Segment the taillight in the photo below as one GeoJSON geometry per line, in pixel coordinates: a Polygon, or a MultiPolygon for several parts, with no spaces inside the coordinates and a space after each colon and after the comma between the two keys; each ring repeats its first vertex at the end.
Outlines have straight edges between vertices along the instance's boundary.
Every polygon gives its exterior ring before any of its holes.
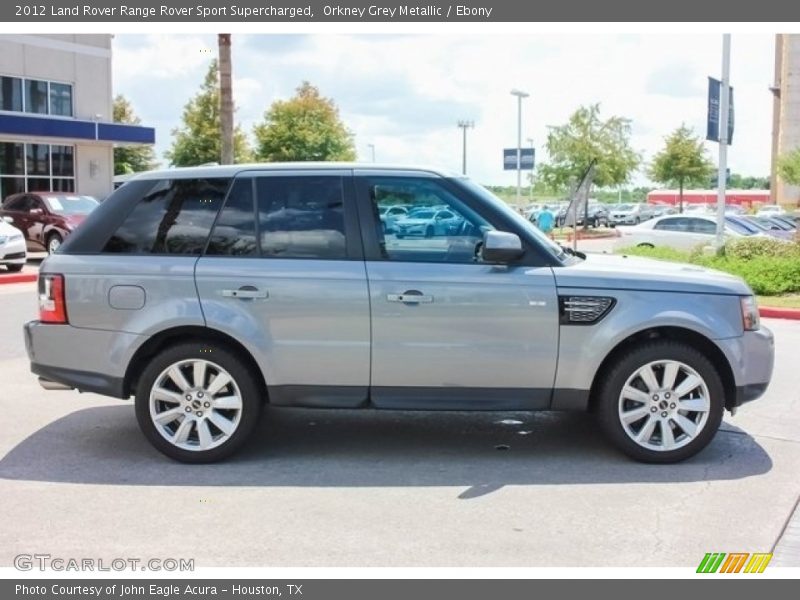
{"type": "Polygon", "coordinates": [[[57,274],[41,274],[38,281],[39,303],[39,320],[43,323],[48,323],[67,324],[67,315],[65,297],[65,288],[63,275],[57,274]]]}

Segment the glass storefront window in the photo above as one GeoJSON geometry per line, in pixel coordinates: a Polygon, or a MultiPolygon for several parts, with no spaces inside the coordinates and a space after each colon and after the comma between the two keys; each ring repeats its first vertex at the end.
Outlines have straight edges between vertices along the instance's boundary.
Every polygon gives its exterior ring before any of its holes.
{"type": "Polygon", "coordinates": [[[0,110],[21,112],[23,110],[22,97],[22,81],[20,78],[4,76],[0,78],[0,110]]]}
{"type": "Polygon", "coordinates": [[[28,144],[0,141],[0,200],[14,193],[29,191],[50,191],[75,192],[75,147],[66,145],[28,144]]]}
{"type": "Polygon", "coordinates": [[[46,81],[34,80],[24,80],[25,104],[25,112],[40,114],[48,114],[48,85],[46,81]]]}
{"type": "Polygon", "coordinates": [[[73,116],[72,105],[72,86],[67,84],[50,82],[50,115],[73,116]]]}

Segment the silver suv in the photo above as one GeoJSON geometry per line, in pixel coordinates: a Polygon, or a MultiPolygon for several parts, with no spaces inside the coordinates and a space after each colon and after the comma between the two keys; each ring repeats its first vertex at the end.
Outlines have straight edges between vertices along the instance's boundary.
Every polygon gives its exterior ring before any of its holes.
{"type": "Polygon", "coordinates": [[[136,416],[144,434],[165,455],[186,462],[214,462],[239,449],[254,430],[262,406],[434,410],[593,410],[611,441],[634,459],[662,464],[686,459],[707,445],[719,427],[723,413],[764,394],[773,368],[773,336],[760,322],[751,289],[738,277],[690,266],[625,257],[572,253],[552,242],[516,212],[470,179],[437,171],[369,165],[308,163],[187,168],[142,174],[121,185],[41,266],[39,281],[40,318],[24,326],[31,368],[46,389],[75,389],[121,398],[135,397],[136,416]],[[448,210],[455,225],[423,235],[402,237],[382,227],[379,208],[397,204],[408,209],[448,210]]]}

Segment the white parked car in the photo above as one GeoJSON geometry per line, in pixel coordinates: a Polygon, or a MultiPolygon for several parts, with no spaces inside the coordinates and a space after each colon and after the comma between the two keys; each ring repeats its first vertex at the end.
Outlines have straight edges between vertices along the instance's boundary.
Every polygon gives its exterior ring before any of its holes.
{"type": "Polygon", "coordinates": [[[26,244],[23,233],[18,229],[9,224],[4,216],[0,221],[0,265],[4,265],[10,272],[17,272],[21,271],[27,260],[27,255],[26,244]]]}
{"type": "MultiPolygon", "coordinates": [[[[682,250],[689,250],[699,245],[705,245],[713,243],[716,235],[716,221],[714,217],[700,214],[682,215],[678,214],[654,218],[639,225],[630,227],[618,227],[617,232],[618,239],[614,247],[621,248],[636,246],[659,247],[669,247],[682,250]]],[[[724,235],[729,238],[736,238],[757,235],[730,218],[726,218],[724,235]]]]}
{"type": "Polygon", "coordinates": [[[757,211],[757,216],[761,217],[765,217],[785,214],[786,212],[784,208],[778,205],[764,205],[757,211]]]}

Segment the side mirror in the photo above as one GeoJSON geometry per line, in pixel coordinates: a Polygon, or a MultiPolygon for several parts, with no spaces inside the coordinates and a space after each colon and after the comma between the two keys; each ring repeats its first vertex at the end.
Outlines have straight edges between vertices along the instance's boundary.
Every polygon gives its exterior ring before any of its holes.
{"type": "Polygon", "coordinates": [[[481,249],[481,257],[484,262],[506,264],[520,257],[524,253],[521,240],[517,234],[492,230],[485,232],[481,249]]]}
{"type": "Polygon", "coordinates": [[[13,224],[13,218],[9,216],[3,216],[2,219],[5,222],[11,224],[13,224]]]}
{"type": "Polygon", "coordinates": [[[44,213],[43,209],[39,208],[34,208],[30,210],[30,214],[36,215],[40,215],[44,213]]]}

